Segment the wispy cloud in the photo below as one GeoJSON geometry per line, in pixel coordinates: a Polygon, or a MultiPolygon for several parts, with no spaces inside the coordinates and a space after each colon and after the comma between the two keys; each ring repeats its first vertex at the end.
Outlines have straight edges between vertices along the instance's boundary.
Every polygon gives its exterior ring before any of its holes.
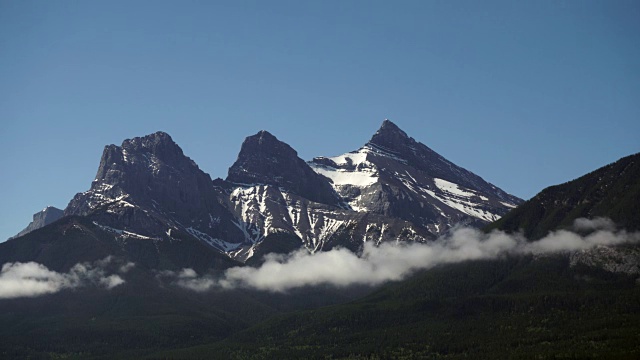
{"type": "Polygon", "coordinates": [[[573,229],[577,231],[582,231],[605,230],[614,231],[616,228],[615,223],[610,219],[602,217],[598,217],[591,219],[583,218],[579,218],[575,220],[573,225],[573,229]]]}
{"type": "MultiPolygon", "coordinates": [[[[81,263],[74,265],[67,273],[60,273],[49,269],[44,265],[34,262],[23,263],[19,262],[4,264],[0,272],[0,299],[23,297],[32,297],[55,293],[64,289],[70,289],[93,284],[107,289],[111,289],[126,282],[119,274],[108,274],[107,268],[117,262],[110,256],[92,263],[81,263]]],[[[118,264],[120,273],[125,273],[133,267],[133,263],[118,264]]]]}
{"type": "Polygon", "coordinates": [[[311,254],[304,249],[285,255],[268,254],[260,267],[236,267],[228,269],[221,278],[206,275],[200,276],[192,269],[184,269],[178,273],[165,272],[164,276],[172,278],[174,283],[182,287],[197,291],[203,291],[213,288],[250,288],[274,292],[284,292],[293,288],[325,284],[341,287],[353,285],[376,285],[384,282],[402,279],[418,269],[428,269],[441,264],[454,263],[470,260],[493,259],[516,254],[546,254],[589,249],[599,245],[614,245],[640,242],[640,233],[630,233],[613,230],[611,221],[607,219],[596,219],[592,220],[580,219],[574,225],[575,229],[593,231],[587,236],[564,230],[553,232],[541,240],[529,242],[521,235],[496,231],[486,234],[476,229],[460,228],[453,230],[449,235],[427,244],[416,243],[399,245],[384,243],[377,247],[369,243],[365,244],[362,254],[359,256],[346,249],[339,249],[311,254]]]}

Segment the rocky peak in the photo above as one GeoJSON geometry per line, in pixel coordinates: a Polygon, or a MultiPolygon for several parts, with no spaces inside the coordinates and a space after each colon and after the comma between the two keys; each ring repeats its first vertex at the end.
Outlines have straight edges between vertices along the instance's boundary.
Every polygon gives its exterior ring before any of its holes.
{"type": "Polygon", "coordinates": [[[157,132],[146,136],[124,140],[121,146],[109,145],[105,147],[95,179],[92,184],[89,192],[78,194],[66,209],[66,214],[78,214],[83,215],[104,204],[108,201],[126,197],[137,203],[150,203],[154,201],[172,208],[186,207],[190,203],[192,208],[199,208],[204,200],[202,192],[210,192],[211,182],[209,175],[201,171],[195,163],[189,157],[185,156],[182,150],[167,133],[157,132]]]}
{"type": "Polygon", "coordinates": [[[14,237],[18,237],[45,226],[63,217],[63,210],[57,208],[52,206],[47,206],[46,208],[34,214],[32,221],[28,226],[16,235],[14,237]]]}
{"type": "Polygon", "coordinates": [[[267,146],[280,145],[284,145],[290,149],[295,153],[295,150],[289,147],[288,144],[281,142],[272,134],[265,130],[260,130],[256,135],[248,137],[245,139],[250,141],[257,140],[258,144],[267,146]]]}
{"type": "Polygon", "coordinates": [[[268,132],[263,130],[254,135],[247,137],[243,143],[240,152],[236,161],[229,169],[227,181],[239,184],[261,184],[277,186],[313,201],[333,205],[340,205],[340,199],[331,186],[328,179],[314,172],[304,160],[300,159],[294,149],[268,132]]]}
{"type": "Polygon", "coordinates": [[[257,134],[247,137],[243,143],[235,165],[239,162],[249,162],[257,156],[272,163],[277,163],[277,160],[295,161],[297,157],[297,152],[287,144],[279,140],[273,135],[267,131],[261,129],[257,134]]]}
{"type": "Polygon", "coordinates": [[[63,210],[57,208],[52,206],[48,206],[39,212],[33,215],[33,219],[34,221],[38,220],[42,220],[47,223],[53,222],[54,221],[62,217],[63,213],[63,210]]]}
{"type": "Polygon", "coordinates": [[[408,165],[423,172],[430,177],[442,179],[461,185],[467,188],[480,190],[489,193],[496,192],[499,198],[509,202],[517,203],[520,199],[514,197],[508,194],[488,183],[478,176],[465,169],[454,164],[427,146],[417,141],[410,137],[394,123],[386,119],[379,129],[367,144],[367,146],[389,153],[396,156],[408,165]]]}
{"type": "Polygon", "coordinates": [[[173,140],[170,135],[164,132],[158,131],[158,132],[142,137],[136,137],[132,139],[128,139],[123,142],[121,147],[125,152],[144,153],[149,153],[154,155],[164,161],[171,161],[184,158],[184,154],[182,150],[173,140]]]}
{"type": "Polygon", "coordinates": [[[142,173],[149,173],[145,175],[157,177],[170,172],[200,172],[199,168],[189,157],[185,156],[182,150],[173,140],[169,134],[160,131],[150,135],[124,140],[121,146],[111,145],[105,146],[94,184],[104,183],[113,185],[117,185],[130,176],[138,177],[142,173]]]}
{"type": "Polygon", "coordinates": [[[388,150],[397,151],[401,150],[407,143],[416,142],[411,138],[393,122],[387,119],[385,119],[377,132],[376,132],[368,143],[368,145],[372,145],[377,147],[381,147],[388,150]]]}

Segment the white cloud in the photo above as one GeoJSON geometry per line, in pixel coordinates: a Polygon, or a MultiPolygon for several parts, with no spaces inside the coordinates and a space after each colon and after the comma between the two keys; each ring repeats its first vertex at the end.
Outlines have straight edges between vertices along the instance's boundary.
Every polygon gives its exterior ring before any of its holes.
{"type": "MultiPolygon", "coordinates": [[[[33,297],[48,294],[55,293],[64,289],[70,289],[93,284],[111,289],[126,281],[116,274],[106,275],[106,267],[114,260],[110,257],[91,263],[81,263],[74,265],[66,274],[50,270],[44,265],[33,262],[24,263],[18,262],[4,264],[0,272],[0,299],[23,297],[33,297]]],[[[129,263],[123,266],[128,266],[127,270],[134,266],[129,263]]]]}
{"type": "Polygon", "coordinates": [[[605,228],[610,230],[598,230],[585,236],[564,230],[553,232],[541,240],[529,243],[521,234],[508,234],[498,231],[486,234],[476,229],[466,228],[455,229],[447,236],[430,243],[402,243],[398,244],[384,243],[377,247],[367,242],[360,257],[346,249],[334,249],[330,251],[312,254],[302,249],[287,255],[267,255],[263,264],[259,267],[236,267],[228,269],[222,277],[198,276],[193,269],[184,269],[179,273],[165,273],[174,277],[174,284],[197,291],[204,291],[215,287],[228,288],[242,287],[275,292],[284,292],[292,288],[325,284],[341,287],[353,285],[376,285],[384,282],[402,279],[418,269],[427,269],[441,264],[483,259],[494,259],[514,254],[545,254],[590,249],[599,245],[614,245],[640,242],[640,233],[615,232],[611,230],[610,219],[601,220],[589,221],[576,222],[581,229],[588,228],[592,230],[605,228]]]}
{"type": "Polygon", "coordinates": [[[593,219],[579,218],[575,220],[573,225],[573,229],[577,231],[582,231],[605,230],[614,231],[616,227],[615,226],[614,222],[610,219],[602,217],[597,217],[593,219]]]}
{"type": "Polygon", "coordinates": [[[27,263],[8,263],[4,264],[0,273],[0,298],[11,298],[29,296],[35,296],[57,292],[62,288],[69,286],[68,280],[61,274],[50,270],[44,266],[33,262],[27,263]]]}
{"type": "Polygon", "coordinates": [[[99,283],[108,289],[111,289],[122,284],[126,281],[123,279],[118,275],[117,276],[116,274],[105,277],[99,279],[99,283]]]}
{"type": "Polygon", "coordinates": [[[135,267],[135,263],[131,262],[127,262],[127,263],[121,266],[120,265],[119,272],[122,273],[126,273],[135,267]]]}

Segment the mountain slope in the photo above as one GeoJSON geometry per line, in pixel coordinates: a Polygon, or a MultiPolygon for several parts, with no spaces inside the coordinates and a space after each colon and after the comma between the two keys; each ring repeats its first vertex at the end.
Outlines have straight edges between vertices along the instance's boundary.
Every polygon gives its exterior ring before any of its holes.
{"type": "Polygon", "coordinates": [[[603,217],[610,218],[618,227],[632,231],[640,230],[640,153],[621,159],[572,181],[547,188],[499,220],[489,226],[488,229],[499,229],[512,232],[522,230],[525,236],[531,239],[537,239],[546,235],[550,230],[571,227],[575,219],[603,217]]]}
{"type": "Polygon", "coordinates": [[[148,269],[165,269],[178,270],[186,267],[195,269],[200,272],[212,269],[222,270],[241,264],[218,252],[212,251],[205,243],[188,239],[176,240],[148,239],[136,236],[115,233],[111,230],[95,223],[91,218],[78,216],[69,216],[19,238],[9,240],[0,244],[0,264],[12,262],[36,262],[56,271],[66,272],[75,264],[96,261],[110,256],[135,263],[137,267],[148,269]]]}
{"type": "Polygon", "coordinates": [[[352,303],[281,315],[235,334],[224,341],[156,354],[149,358],[180,359],[202,358],[289,359],[355,358],[394,358],[417,359],[432,358],[473,359],[588,358],[636,358],[640,353],[637,337],[637,323],[640,319],[640,289],[632,278],[572,267],[565,257],[539,258],[524,257],[487,261],[477,261],[443,266],[418,274],[407,280],[385,286],[373,294],[352,303]]]}

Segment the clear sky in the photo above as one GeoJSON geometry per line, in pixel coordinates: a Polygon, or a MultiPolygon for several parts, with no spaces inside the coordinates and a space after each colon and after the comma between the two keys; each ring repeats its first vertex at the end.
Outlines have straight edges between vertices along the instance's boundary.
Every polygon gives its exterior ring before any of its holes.
{"type": "Polygon", "coordinates": [[[32,214],[48,205],[64,208],[75,193],[87,190],[95,174],[104,145],[162,130],[168,132],[190,157],[214,178],[224,176],[236,157],[243,138],[264,128],[295,148],[303,159],[336,155],[359,148],[387,117],[417,140],[510,193],[526,199],[548,186],[570,180],[620,158],[640,151],[640,2],[634,0],[596,1],[415,1],[333,0],[311,1],[0,1],[0,241],[20,231],[30,220],[32,214]]]}

